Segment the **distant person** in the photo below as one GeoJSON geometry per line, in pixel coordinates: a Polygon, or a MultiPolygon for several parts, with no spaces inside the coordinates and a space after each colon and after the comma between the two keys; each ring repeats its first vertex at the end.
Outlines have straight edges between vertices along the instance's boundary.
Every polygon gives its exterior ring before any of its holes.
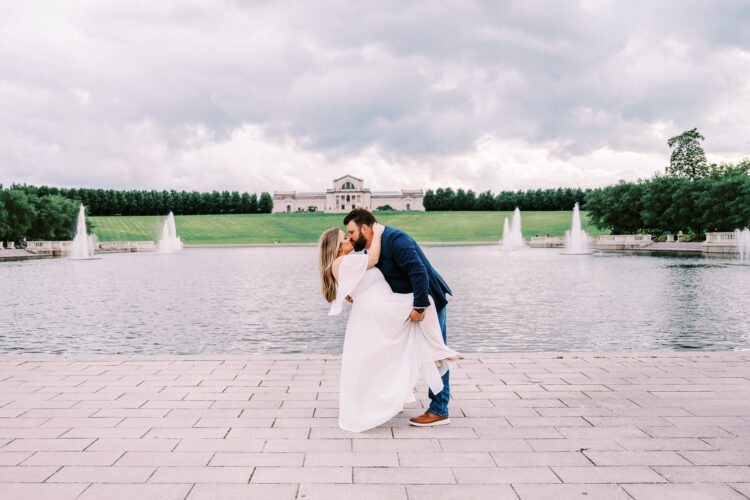
{"type": "Polygon", "coordinates": [[[445,294],[451,291],[430,264],[414,240],[402,231],[380,225],[369,211],[355,208],[344,220],[350,236],[337,228],[328,229],[320,238],[320,270],[324,297],[332,304],[329,315],[340,314],[345,299],[353,303],[346,330],[341,371],[339,425],[342,429],[359,432],[375,427],[389,420],[401,411],[406,403],[415,400],[413,391],[421,367],[430,388],[431,407],[424,415],[410,419],[410,425],[428,426],[448,424],[449,379],[448,362],[459,358],[457,353],[445,345],[445,294]],[[367,254],[352,253],[367,249],[367,254]]]}

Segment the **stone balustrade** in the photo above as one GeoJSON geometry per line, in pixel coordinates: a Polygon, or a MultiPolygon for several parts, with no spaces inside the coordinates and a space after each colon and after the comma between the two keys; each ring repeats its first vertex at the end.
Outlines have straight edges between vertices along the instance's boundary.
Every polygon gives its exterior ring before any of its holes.
{"type": "Polygon", "coordinates": [[[652,243],[652,235],[648,234],[632,234],[630,235],[603,235],[596,237],[596,248],[602,250],[617,250],[636,249],[644,247],[652,243]]]}
{"type": "Polygon", "coordinates": [[[705,254],[732,254],[739,253],[738,241],[734,232],[713,232],[706,234],[706,240],[701,245],[701,251],[705,254]]]}
{"type": "Polygon", "coordinates": [[[565,238],[560,236],[542,236],[540,237],[536,236],[531,238],[529,244],[530,248],[556,248],[565,246],[565,238]]]}
{"type": "Polygon", "coordinates": [[[28,241],[26,247],[27,250],[35,254],[62,255],[68,252],[69,248],[73,243],[70,241],[28,241]]]}
{"type": "Polygon", "coordinates": [[[728,242],[735,245],[737,244],[735,232],[713,232],[711,233],[707,233],[705,243],[720,243],[724,244],[728,242]]]}
{"type": "Polygon", "coordinates": [[[114,241],[110,242],[102,242],[98,245],[98,249],[114,251],[137,252],[148,252],[155,251],[157,247],[154,241],[114,241]]]}
{"type": "MultiPolygon", "coordinates": [[[[130,252],[148,252],[156,250],[156,244],[152,241],[119,241],[115,242],[101,242],[95,246],[95,250],[119,251],[130,252]]],[[[28,241],[26,249],[34,254],[47,255],[64,255],[69,251],[69,247],[72,245],[72,241],[28,241]]]]}

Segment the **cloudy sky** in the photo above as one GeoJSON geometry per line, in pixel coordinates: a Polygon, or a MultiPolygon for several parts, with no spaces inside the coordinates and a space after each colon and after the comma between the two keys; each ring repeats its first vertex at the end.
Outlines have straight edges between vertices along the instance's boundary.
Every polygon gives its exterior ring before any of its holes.
{"type": "Polygon", "coordinates": [[[599,0],[564,1],[412,2],[153,0],[36,2],[0,1],[0,183],[21,182],[46,185],[151,189],[322,190],[345,172],[362,178],[375,190],[447,186],[498,190],[566,186],[592,187],[650,175],[668,164],[667,138],[696,126],[706,137],[704,147],[712,161],[734,161],[750,156],[750,1],[617,1],[599,0]]]}

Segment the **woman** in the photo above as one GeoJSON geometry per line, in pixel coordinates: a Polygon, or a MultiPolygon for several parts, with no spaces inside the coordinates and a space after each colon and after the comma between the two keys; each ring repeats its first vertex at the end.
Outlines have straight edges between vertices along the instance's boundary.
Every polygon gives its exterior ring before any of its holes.
{"type": "Polygon", "coordinates": [[[319,270],[321,275],[323,296],[332,304],[329,315],[339,314],[347,295],[353,300],[344,342],[339,404],[339,427],[354,432],[362,432],[388,421],[402,410],[405,403],[415,401],[413,390],[421,369],[432,391],[437,394],[443,389],[441,376],[448,368],[446,361],[458,359],[459,355],[444,344],[435,306],[426,308],[424,321],[411,323],[409,316],[413,306],[413,294],[394,294],[380,270],[375,267],[379,259],[384,226],[376,223],[373,227],[374,237],[367,254],[354,254],[352,243],[344,232],[337,228],[328,229],[320,238],[319,270]]]}

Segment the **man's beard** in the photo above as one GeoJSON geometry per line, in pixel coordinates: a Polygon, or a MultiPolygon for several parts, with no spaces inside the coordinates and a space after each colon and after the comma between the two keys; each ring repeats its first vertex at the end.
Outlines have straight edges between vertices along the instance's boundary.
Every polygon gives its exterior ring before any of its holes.
{"type": "Polygon", "coordinates": [[[354,241],[353,242],[353,246],[355,251],[359,252],[365,249],[367,243],[366,239],[362,233],[360,233],[360,235],[358,239],[354,241]]]}

